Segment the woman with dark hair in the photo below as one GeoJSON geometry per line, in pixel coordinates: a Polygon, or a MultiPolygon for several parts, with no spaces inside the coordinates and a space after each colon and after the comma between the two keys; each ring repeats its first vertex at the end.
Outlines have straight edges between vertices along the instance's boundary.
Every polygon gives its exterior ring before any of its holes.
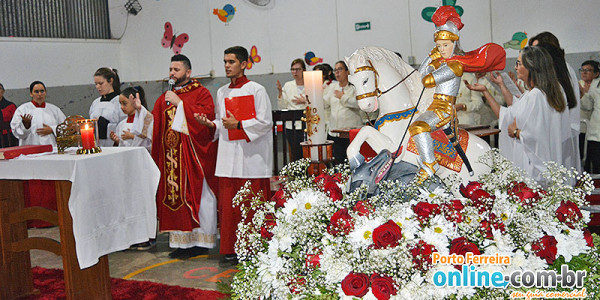
{"type": "Polygon", "coordinates": [[[324,94],[324,106],[326,111],[330,110],[327,128],[328,132],[328,140],[334,141],[333,148],[333,155],[336,163],[341,163],[347,158],[346,151],[349,144],[349,140],[345,138],[340,138],[338,133],[332,131],[336,129],[349,128],[356,128],[361,127],[363,123],[355,93],[355,88],[348,82],[349,71],[345,61],[337,61],[334,66],[334,71],[337,81],[331,82],[331,88],[327,94],[324,94]]]}
{"type": "Polygon", "coordinates": [[[50,144],[56,147],[56,126],[63,122],[66,118],[61,109],[54,105],[46,102],[46,86],[40,81],[33,81],[30,86],[30,91],[31,101],[20,105],[15,112],[10,123],[13,133],[19,140],[19,145],[41,145],[50,144]]]}
{"type": "Polygon", "coordinates": [[[469,85],[471,89],[483,92],[485,99],[499,119],[499,126],[501,132],[500,147],[500,152],[517,166],[523,169],[533,178],[542,184],[546,183],[541,173],[547,169],[543,162],[552,161],[569,168],[574,167],[572,161],[574,140],[572,135],[566,101],[555,73],[550,56],[547,51],[540,47],[525,47],[520,53],[515,66],[517,77],[525,82],[529,88],[520,99],[508,107],[500,107],[491,95],[485,86],[479,84],[469,85]]]}
{"type": "Polygon", "coordinates": [[[94,74],[94,80],[95,86],[101,96],[91,103],[89,114],[91,119],[98,119],[98,130],[100,146],[113,146],[113,142],[109,137],[109,133],[116,130],[117,124],[127,116],[121,111],[119,102],[120,86],[120,80],[116,69],[101,67],[94,74]]]}
{"type": "MultiPolygon", "coordinates": [[[[581,118],[589,120],[587,127],[582,126],[581,130],[580,141],[585,141],[586,134],[588,142],[586,159],[584,167],[585,171],[595,174],[600,174],[600,77],[600,72],[599,63],[593,60],[589,60],[582,63],[580,71],[582,80],[580,81],[581,97],[581,118]]],[[[583,145],[579,145],[582,151],[584,149],[583,145]]]]}
{"type": "MultiPolygon", "coordinates": [[[[569,109],[572,130],[576,131],[576,140],[579,140],[580,124],[580,110],[577,104],[580,102],[580,91],[579,89],[577,75],[575,71],[565,60],[565,52],[561,47],[558,38],[550,32],[545,31],[529,39],[529,46],[534,46],[542,44],[546,44],[545,49],[548,50],[553,60],[559,81],[565,92],[567,97],[567,102],[569,109]],[[562,61],[566,62],[564,64],[568,73],[569,80],[567,82],[562,61]],[[566,87],[569,83],[572,87],[573,94],[571,94],[566,87]],[[558,66],[562,70],[557,70],[558,66]]],[[[577,170],[581,170],[580,166],[577,170]]]]}
{"type": "Polygon", "coordinates": [[[563,50],[552,44],[541,42],[537,46],[545,49],[551,56],[556,75],[565,95],[570,119],[570,125],[574,142],[574,150],[572,159],[573,165],[580,173],[581,170],[581,162],[578,156],[579,149],[580,116],[579,97],[578,84],[576,79],[572,79],[565,60],[563,50]]]}
{"type": "MultiPolygon", "coordinates": [[[[19,145],[45,145],[50,144],[56,147],[56,127],[66,119],[65,115],[58,107],[45,101],[47,95],[45,85],[40,81],[35,81],[30,84],[30,91],[31,101],[23,104],[18,107],[15,112],[10,123],[13,133],[19,140],[19,145]]],[[[41,180],[28,180],[23,182],[23,190],[25,207],[33,207],[38,206],[57,211],[56,194],[53,181],[41,180]]],[[[49,227],[53,224],[39,220],[32,220],[27,222],[29,227],[49,227]]]]}

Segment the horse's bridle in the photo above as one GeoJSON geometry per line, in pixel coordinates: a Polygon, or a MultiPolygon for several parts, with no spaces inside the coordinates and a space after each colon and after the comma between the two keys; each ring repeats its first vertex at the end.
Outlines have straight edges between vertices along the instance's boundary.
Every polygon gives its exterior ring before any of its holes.
{"type": "Polygon", "coordinates": [[[368,61],[369,65],[356,68],[354,72],[355,73],[361,72],[364,71],[371,71],[374,73],[375,77],[375,89],[374,91],[358,95],[356,95],[356,99],[359,100],[370,97],[376,96],[378,97],[390,91],[396,87],[403,82],[416,71],[416,69],[411,72],[402,79],[397,83],[387,90],[382,92],[378,87],[378,77],[379,75],[377,71],[373,66],[371,61],[369,59],[368,61]]]}

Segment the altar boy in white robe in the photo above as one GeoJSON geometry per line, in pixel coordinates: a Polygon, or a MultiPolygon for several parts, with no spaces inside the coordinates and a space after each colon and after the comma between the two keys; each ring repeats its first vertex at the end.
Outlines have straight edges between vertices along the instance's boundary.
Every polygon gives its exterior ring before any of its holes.
{"type": "Polygon", "coordinates": [[[150,152],[152,144],[153,116],[146,108],[145,91],[139,86],[125,88],[119,97],[122,112],[127,115],[127,118],[118,123],[116,131],[110,132],[110,137],[114,142],[116,146],[123,147],[146,147],[150,152]]]}
{"type": "MultiPolygon", "coordinates": [[[[216,127],[215,136],[219,141],[215,175],[219,178],[219,191],[218,195],[220,228],[220,253],[224,255],[222,262],[236,264],[237,260],[234,248],[236,237],[237,224],[241,222],[241,208],[233,207],[232,200],[239,189],[249,180],[255,193],[261,192],[265,197],[269,197],[272,166],[272,121],[271,102],[265,89],[262,85],[248,80],[244,74],[248,61],[248,51],[239,45],[225,50],[224,60],[226,76],[231,80],[230,84],[221,87],[217,92],[216,113],[216,120],[210,120],[204,115],[195,115],[196,120],[208,127],[216,127]],[[238,103],[250,97],[256,116],[248,119],[237,117],[226,106],[225,102],[228,97],[232,103],[238,103]],[[242,135],[234,138],[234,132],[242,135]]],[[[251,111],[252,107],[245,107],[251,111]]]]}
{"type": "Polygon", "coordinates": [[[19,145],[41,145],[50,144],[56,147],[56,129],[57,125],[63,122],[66,118],[63,112],[57,106],[45,102],[46,96],[46,86],[40,81],[34,81],[30,86],[30,94],[33,101],[25,103],[18,107],[14,114],[10,124],[14,135],[19,139],[19,145]]]}

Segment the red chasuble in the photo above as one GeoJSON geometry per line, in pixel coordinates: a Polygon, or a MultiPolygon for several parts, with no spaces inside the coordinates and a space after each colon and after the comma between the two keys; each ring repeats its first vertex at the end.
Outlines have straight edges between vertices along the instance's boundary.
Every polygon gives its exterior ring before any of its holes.
{"type": "Polygon", "coordinates": [[[214,103],[210,92],[196,80],[193,80],[183,88],[174,92],[182,99],[189,135],[178,132],[171,129],[176,110],[175,105],[166,105],[164,93],[157,99],[152,112],[154,120],[152,155],[161,172],[161,178],[157,193],[157,213],[159,220],[159,231],[189,231],[199,227],[198,213],[200,206],[204,178],[213,192],[217,191],[217,181],[214,175],[216,161],[217,143],[212,141],[215,130],[199,124],[194,118],[194,113],[206,114],[209,119],[215,119],[214,103]]]}

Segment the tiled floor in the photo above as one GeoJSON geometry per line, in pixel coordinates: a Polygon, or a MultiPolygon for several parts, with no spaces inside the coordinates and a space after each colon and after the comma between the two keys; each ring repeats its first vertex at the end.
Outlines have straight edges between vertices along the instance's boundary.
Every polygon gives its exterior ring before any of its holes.
{"type": "MultiPolygon", "coordinates": [[[[156,282],[173,285],[210,290],[218,290],[217,284],[219,280],[229,283],[236,269],[232,266],[220,266],[219,261],[221,257],[218,248],[211,249],[208,255],[203,255],[185,260],[172,259],[168,255],[173,249],[168,248],[168,234],[158,234],[156,247],[148,251],[126,250],[109,254],[109,264],[111,277],[156,282]]],[[[46,268],[62,268],[62,258],[50,252],[38,250],[31,250],[31,258],[32,266],[40,266],[46,268]]],[[[58,227],[40,229],[29,229],[29,236],[38,236],[49,237],[59,241],[59,232],[58,227]]]]}

